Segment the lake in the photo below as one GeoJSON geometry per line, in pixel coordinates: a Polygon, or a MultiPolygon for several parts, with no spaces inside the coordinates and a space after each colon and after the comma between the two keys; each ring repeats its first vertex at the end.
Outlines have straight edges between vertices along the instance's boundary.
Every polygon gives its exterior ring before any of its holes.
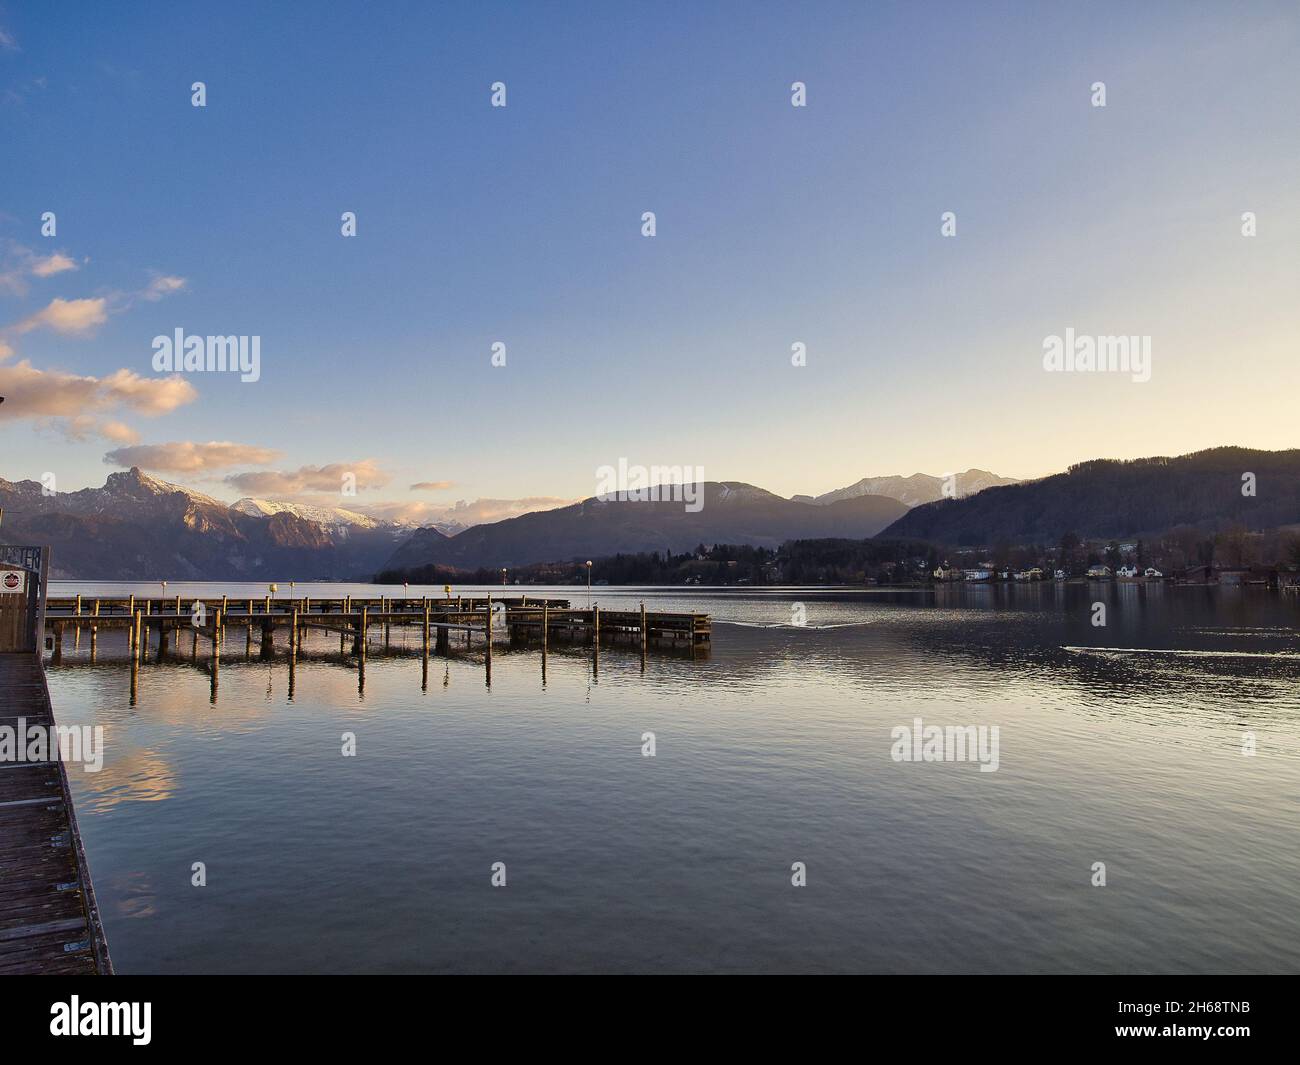
{"type": "MultiPolygon", "coordinates": [[[[497,645],[488,682],[481,648],[421,662],[419,631],[393,632],[389,656],[373,633],[363,681],[330,634],[310,635],[291,675],[287,660],[244,659],[244,634],[228,636],[214,697],[202,640],[196,658],[183,636],[167,662],[142,664],[133,706],[124,633],[101,632],[95,664],[70,635],[48,677],[59,723],[103,725],[106,750],[102,772],[68,771],[113,959],[119,972],[1279,972],[1300,970],[1300,597],[1247,588],[1050,584],[905,591],[850,589],[592,589],[600,606],[707,611],[715,618],[711,652],[693,656],[552,644],[549,654],[497,645]],[[996,760],[897,760],[901,738],[932,725],[996,736],[996,760]],[[192,886],[194,862],[205,864],[206,886],[192,886]],[[505,886],[493,886],[493,863],[504,863],[505,886]]],[[[158,594],[158,585],[59,582],[50,595],[158,594]]],[[[266,586],[168,584],[168,594],[263,595],[266,586]]],[[[296,595],[395,594],[366,585],[297,585],[296,595]]],[[[585,606],[586,588],[509,588],[506,593],[564,597],[585,606]]]]}

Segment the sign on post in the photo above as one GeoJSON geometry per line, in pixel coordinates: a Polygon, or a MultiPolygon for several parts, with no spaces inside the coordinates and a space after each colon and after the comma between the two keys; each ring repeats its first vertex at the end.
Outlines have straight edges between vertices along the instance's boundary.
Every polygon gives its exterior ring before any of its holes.
{"type": "Polygon", "coordinates": [[[0,569],[0,593],[24,593],[26,589],[26,571],[15,569],[0,569]]]}

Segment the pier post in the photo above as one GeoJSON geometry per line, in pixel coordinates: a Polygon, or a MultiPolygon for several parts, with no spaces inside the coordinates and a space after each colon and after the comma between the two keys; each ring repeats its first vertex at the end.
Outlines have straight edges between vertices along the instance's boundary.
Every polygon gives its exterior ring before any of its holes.
{"type": "Polygon", "coordinates": [[[640,626],[641,646],[644,654],[647,644],[647,634],[646,611],[643,600],[640,604],[640,626]]]}
{"type": "Polygon", "coordinates": [[[211,654],[211,685],[210,702],[215,705],[217,697],[222,631],[223,610],[218,609],[213,626],[211,654]]]}
{"type": "Polygon", "coordinates": [[[593,645],[599,647],[600,626],[599,619],[601,618],[598,604],[593,607],[592,621],[593,645]]]}

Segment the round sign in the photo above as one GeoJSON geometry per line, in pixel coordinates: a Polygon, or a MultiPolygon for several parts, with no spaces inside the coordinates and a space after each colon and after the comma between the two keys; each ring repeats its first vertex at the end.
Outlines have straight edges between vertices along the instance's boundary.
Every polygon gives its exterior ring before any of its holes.
{"type": "Polygon", "coordinates": [[[3,581],[4,587],[8,589],[14,589],[18,587],[20,583],[20,578],[17,573],[9,572],[4,574],[3,581]]]}

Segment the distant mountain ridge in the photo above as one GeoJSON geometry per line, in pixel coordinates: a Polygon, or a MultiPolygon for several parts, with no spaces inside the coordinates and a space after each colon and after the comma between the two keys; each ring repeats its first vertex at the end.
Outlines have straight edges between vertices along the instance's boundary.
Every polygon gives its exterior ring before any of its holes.
{"type": "Polygon", "coordinates": [[[1185,525],[1213,532],[1237,524],[1256,531],[1300,524],[1300,450],[1268,452],[1227,446],[1182,456],[1083,462],[1062,473],[1027,482],[985,484],[986,471],[969,470],[965,497],[908,504],[933,489],[933,477],[871,478],[816,499],[786,499],[745,482],[706,482],[698,511],[688,511],[684,503],[588,499],[576,504],[453,531],[383,522],[350,510],[245,498],[233,505],[133,469],[108,475],[104,486],[46,496],[37,481],[0,481],[0,542],[50,544],[54,549],[54,576],[94,579],[301,580],[365,579],[376,572],[434,566],[461,571],[670,550],[679,553],[718,543],[776,547],[789,540],[892,538],[955,546],[1055,543],[1068,531],[1087,538],[1135,538],[1185,525]],[[865,492],[866,487],[883,487],[904,497],[865,492]],[[1254,493],[1242,491],[1247,473],[1254,493]]]}
{"type": "Polygon", "coordinates": [[[324,525],[349,526],[371,529],[378,527],[380,522],[363,514],[340,507],[326,507],[245,497],[230,505],[232,509],[248,515],[268,517],[280,513],[291,513],[298,517],[317,522],[324,525]]]}
{"type": "MultiPolygon", "coordinates": [[[[299,517],[338,528],[342,533],[349,525],[371,530],[386,527],[413,530],[420,527],[420,523],[377,519],[365,514],[342,507],[329,507],[284,501],[245,497],[230,505],[234,509],[253,516],[269,516],[279,513],[291,513],[299,517]]],[[[465,524],[452,519],[429,523],[450,536],[469,527],[465,524]]]]}
{"type": "Polygon", "coordinates": [[[989,488],[965,499],[935,501],[914,508],[883,531],[885,537],[912,538],[951,545],[1056,543],[1067,531],[1094,538],[1131,538],[1188,525],[1215,532],[1237,523],[1251,530],[1271,529],[1300,522],[1300,450],[1267,451],[1225,446],[1176,457],[1153,457],[1126,461],[1094,460],[1072,466],[1066,472],[1027,482],[989,488]],[[1243,492],[1246,474],[1252,475],[1254,495],[1243,492]]]}
{"type": "MultiPolygon", "coordinates": [[[[946,498],[943,490],[946,478],[917,472],[907,478],[897,475],[864,478],[852,485],[815,496],[797,495],[792,497],[795,501],[816,503],[822,505],[864,495],[877,495],[892,498],[912,507],[946,498]]],[[[1016,479],[1005,477],[983,470],[973,468],[955,475],[954,484],[956,498],[977,494],[989,487],[1018,483],[1016,479]]]]}
{"type": "Polygon", "coordinates": [[[62,578],[129,579],[345,579],[365,576],[390,555],[397,542],[409,534],[411,528],[390,523],[323,523],[294,512],[300,508],[277,508],[271,513],[230,505],[198,491],[163,481],[136,469],[108,475],[104,486],[45,496],[40,482],[0,480],[0,506],[5,510],[0,535],[2,542],[47,544],[53,547],[53,575],[62,578]]]}
{"type": "Polygon", "coordinates": [[[389,558],[384,570],[402,570],[431,565],[469,569],[512,566],[623,553],[690,550],[699,544],[736,543],[773,547],[791,539],[823,537],[867,538],[873,536],[907,511],[903,503],[881,496],[865,495],[824,505],[793,501],[744,482],[706,482],[701,485],[702,505],[697,512],[688,511],[683,503],[590,498],[569,506],[475,526],[450,538],[428,528],[417,531],[389,558]]]}

